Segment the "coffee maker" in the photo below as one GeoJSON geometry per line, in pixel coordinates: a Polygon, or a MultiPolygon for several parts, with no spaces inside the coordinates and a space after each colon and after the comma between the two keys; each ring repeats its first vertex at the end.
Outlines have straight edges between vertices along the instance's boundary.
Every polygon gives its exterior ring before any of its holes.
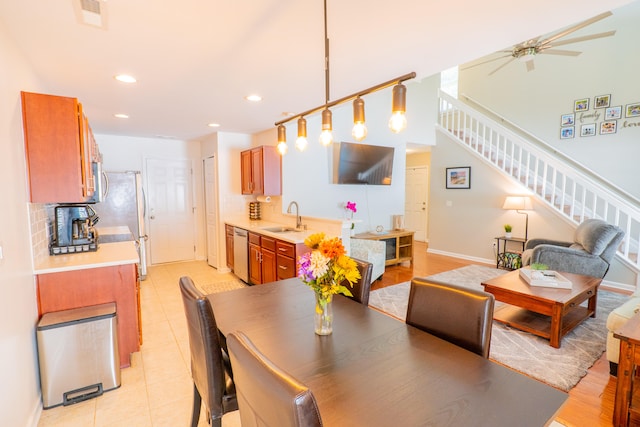
{"type": "Polygon", "coordinates": [[[81,252],[87,252],[96,251],[98,247],[97,236],[94,226],[98,221],[98,217],[93,209],[88,205],[59,205],[55,207],[55,221],[53,225],[53,240],[50,245],[50,255],[56,255],[81,252]]]}

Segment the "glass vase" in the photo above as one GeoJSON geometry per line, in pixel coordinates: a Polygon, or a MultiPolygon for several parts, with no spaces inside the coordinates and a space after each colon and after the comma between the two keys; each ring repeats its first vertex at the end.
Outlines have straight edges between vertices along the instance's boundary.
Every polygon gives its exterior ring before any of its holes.
{"type": "Polygon", "coordinates": [[[332,310],[332,300],[331,296],[325,299],[319,294],[315,292],[315,314],[314,319],[315,333],[319,335],[330,335],[332,332],[333,315],[332,310]]]}

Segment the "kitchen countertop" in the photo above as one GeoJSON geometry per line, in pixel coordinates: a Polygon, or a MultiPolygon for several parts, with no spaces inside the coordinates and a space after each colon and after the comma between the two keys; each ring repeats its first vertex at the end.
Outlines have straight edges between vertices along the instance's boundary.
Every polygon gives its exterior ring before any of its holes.
{"type": "Polygon", "coordinates": [[[246,218],[237,217],[235,218],[226,219],[224,222],[229,225],[240,228],[291,243],[296,244],[304,243],[304,241],[309,235],[319,232],[316,230],[291,231],[287,232],[273,232],[265,230],[265,228],[278,227],[289,227],[293,228],[293,225],[277,223],[261,220],[250,220],[246,218]]]}
{"type": "MultiPolygon", "coordinates": [[[[134,240],[132,240],[109,243],[101,243],[98,237],[98,251],[77,253],[62,255],[48,256],[34,266],[34,274],[43,274],[85,269],[104,267],[138,263],[139,259],[134,240]]],[[[99,235],[131,234],[128,227],[125,226],[121,227],[105,227],[98,229],[99,235]]]]}

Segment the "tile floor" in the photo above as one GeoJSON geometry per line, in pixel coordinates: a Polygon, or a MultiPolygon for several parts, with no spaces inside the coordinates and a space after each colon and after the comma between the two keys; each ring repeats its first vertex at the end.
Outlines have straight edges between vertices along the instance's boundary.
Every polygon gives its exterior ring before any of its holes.
{"type": "MultiPolygon", "coordinates": [[[[121,370],[121,387],[105,393],[101,396],[67,407],[57,407],[43,411],[37,427],[174,427],[189,426],[192,401],[192,381],[190,375],[188,337],[178,282],[180,276],[189,275],[196,284],[230,280],[232,274],[221,274],[202,261],[153,266],[149,268],[147,278],[141,284],[141,294],[143,341],[141,351],[133,354],[131,367],[121,370]]],[[[223,427],[240,427],[240,422],[237,410],[223,417],[223,427]]],[[[208,427],[202,410],[199,427],[208,427]]]]}

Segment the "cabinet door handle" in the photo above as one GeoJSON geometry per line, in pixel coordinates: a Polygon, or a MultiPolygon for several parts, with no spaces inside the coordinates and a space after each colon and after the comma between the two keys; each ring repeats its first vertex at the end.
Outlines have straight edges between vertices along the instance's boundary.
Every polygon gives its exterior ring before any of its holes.
{"type": "Polygon", "coordinates": [[[280,247],[280,248],[277,249],[282,252],[286,252],[287,249],[285,248],[280,247]]]}

